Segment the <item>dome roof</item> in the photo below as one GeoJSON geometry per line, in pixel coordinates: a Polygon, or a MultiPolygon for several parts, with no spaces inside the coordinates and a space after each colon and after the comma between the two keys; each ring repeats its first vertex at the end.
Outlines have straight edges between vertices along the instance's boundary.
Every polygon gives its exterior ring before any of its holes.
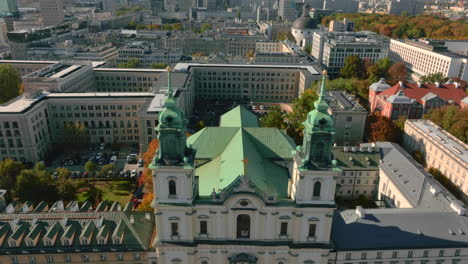
{"type": "Polygon", "coordinates": [[[391,87],[390,86],[390,85],[386,83],[385,79],[383,78],[382,78],[377,82],[376,82],[371,85],[370,84],[370,89],[371,89],[377,92],[381,92],[391,87]]]}
{"type": "Polygon", "coordinates": [[[301,29],[299,30],[308,29],[317,29],[317,25],[315,21],[311,18],[309,13],[310,9],[310,7],[308,4],[304,5],[304,6],[302,15],[293,22],[292,27],[294,29],[301,29]]]}

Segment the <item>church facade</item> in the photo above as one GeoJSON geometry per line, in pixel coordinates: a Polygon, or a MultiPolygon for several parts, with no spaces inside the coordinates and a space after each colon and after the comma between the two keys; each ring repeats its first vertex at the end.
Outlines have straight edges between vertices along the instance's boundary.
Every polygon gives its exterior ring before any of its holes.
{"type": "Polygon", "coordinates": [[[327,112],[328,106],[324,97],[325,89],[322,85],[321,97],[315,104],[317,109],[310,112],[304,124],[306,128],[303,146],[296,148],[291,138],[277,128],[261,128],[256,116],[240,106],[223,115],[219,127],[207,127],[186,139],[186,123],[184,115],[174,104],[170,88],[165,110],[161,113],[158,127],[160,148],[152,164],[155,199],[156,225],[157,233],[154,244],[159,263],[327,263],[333,259],[330,253],[331,246],[330,237],[333,212],[335,206],[334,197],[337,172],[333,168],[331,153],[333,141],[333,119],[327,112]]]}

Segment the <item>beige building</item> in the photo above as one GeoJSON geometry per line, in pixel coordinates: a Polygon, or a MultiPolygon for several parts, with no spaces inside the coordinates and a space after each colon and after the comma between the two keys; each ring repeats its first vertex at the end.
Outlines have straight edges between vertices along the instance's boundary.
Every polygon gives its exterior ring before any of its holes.
{"type": "Polygon", "coordinates": [[[418,119],[420,120],[407,120],[405,123],[404,146],[410,151],[421,151],[424,156],[427,168],[433,167],[438,169],[466,195],[468,195],[468,145],[459,140],[429,120],[418,119]]]}
{"type": "Polygon", "coordinates": [[[218,99],[243,100],[270,102],[290,102],[311,86],[314,81],[320,78],[320,74],[313,66],[291,65],[253,65],[231,64],[207,64],[185,63],[178,63],[174,71],[191,72],[195,89],[195,98],[218,99]]]}
{"type": "Polygon", "coordinates": [[[468,56],[466,55],[448,51],[446,47],[428,42],[407,40],[397,40],[393,39],[390,41],[389,52],[389,58],[395,62],[403,62],[408,70],[412,73],[414,78],[417,79],[422,76],[437,73],[441,73],[447,77],[457,77],[466,80],[468,79],[468,67],[465,66],[468,64],[468,56]]]}

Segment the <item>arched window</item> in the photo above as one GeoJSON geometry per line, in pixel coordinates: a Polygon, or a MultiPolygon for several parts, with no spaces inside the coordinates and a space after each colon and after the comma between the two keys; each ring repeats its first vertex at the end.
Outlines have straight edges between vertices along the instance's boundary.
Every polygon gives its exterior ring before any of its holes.
{"type": "Polygon", "coordinates": [[[317,182],[314,184],[313,191],[313,197],[320,197],[321,187],[321,182],[317,182]]]}
{"type": "Polygon", "coordinates": [[[250,236],[250,216],[248,215],[242,214],[237,217],[237,238],[249,238],[250,236]]]}
{"type": "Polygon", "coordinates": [[[174,180],[170,180],[168,184],[169,186],[169,195],[176,195],[176,182],[174,180]]]}

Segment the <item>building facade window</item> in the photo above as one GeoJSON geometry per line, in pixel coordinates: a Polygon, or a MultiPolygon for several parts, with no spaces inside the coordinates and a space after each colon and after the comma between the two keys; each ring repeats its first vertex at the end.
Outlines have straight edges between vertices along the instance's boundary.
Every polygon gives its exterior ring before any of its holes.
{"type": "Polygon", "coordinates": [[[250,236],[250,216],[245,214],[242,214],[237,217],[237,238],[249,238],[250,236]]]}
{"type": "Polygon", "coordinates": [[[288,227],[288,223],[286,222],[282,222],[280,228],[280,236],[283,236],[287,235],[288,227]]]}
{"type": "Polygon", "coordinates": [[[201,234],[205,234],[209,233],[207,231],[207,221],[200,221],[200,232],[201,234]]]}
{"type": "Polygon", "coordinates": [[[178,223],[171,223],[171,235],[174,236],[178,236],[178,223]]]}
{"type": "Polygon", "coordinates": [[[176,195],[176,182],[174,180],[170,180],[168,184],[169,186],[169,195],[176,195]]]}

